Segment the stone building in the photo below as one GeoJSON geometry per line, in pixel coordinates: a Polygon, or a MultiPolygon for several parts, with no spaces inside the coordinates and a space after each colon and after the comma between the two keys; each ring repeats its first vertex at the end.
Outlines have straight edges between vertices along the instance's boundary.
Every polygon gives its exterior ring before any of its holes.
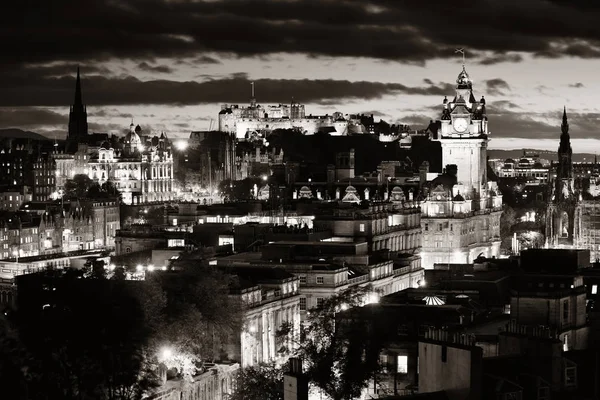
{"type": "Polygon", "coordinates": [[[87,130],[87,110],[82,101],[80,76],[78,70],[76,82],[75,101],[71,108],[69,120],[69,133],[65,152],[56,151],[53,158],[56,166],[57,178],[60,187],[75,174],[87,174],[93,181],[102,185],[110,180],[122,194],[123,202],[127,204],[135,204],[170,201],[175,198],[173,183],[174,167],[171,143],[164,132],[159,136],[146,134],[139,125],[131,124],[129,131],[122,138],[101,133],[89,134],[87,130]]]}
{"type": "Polygon", "coordinates": [[[546,213],[546,236],[547,246],[551,248],[569,248],[586,249],[590,251],[590,261],[596,261],[600,256],[600,202],[595,197],[584,199],[582,189],[575,181],[579,176],[575,171],[574,164],[572,160],[572,152],[567,114],[565,108],[562,120],[560,142],[558,150],[558,161],[553,167],[550,179],[550,199],[546,213]]]}
{"type": "Polygon", "coordinates": [[[278,268],[226,267],[222,267],[223,271],[238,277],[238,283],[233,285],[231,295],[239,297],[244,308],[244,327],[239,338],[230,345],[229,354],[234,360],[239,361],[242,368],[268,362],[285,362],[285,356],[279,351],[284,345],[293,351],[294,339],[300,333],[300,306],[299,279],[290,273],[278,268]],[[288,338],[278,337],[277,332],[285,323],[290,325],[290,333],[288,338]]]}
{"type": "Polygon", "coordinates": [[[433,133],[433,140],[441,142],[442,152],[442,163],[445,167],[445,172],[425,186],[421,204],[423,233],[421,256],[424,268],[433,268],[434,263],[470,263],[480,255],[487,257],[498,256],[500,247],[500,218],[502,211],[502,197],[496,183],[488,180],[487,147],[489,140],[488,122],[485,99],[475,100],[472,89],[472,82],[464,67],[456,81],[456,92],[453,101],[444,98],[441,120],[437,124],[437,131],[433,133]]]}
{"type": "Polygon", "coordinates": [[[241,140],[251,140],[257,136],[263,137],[271,131],[277,129],[293,129],[311,135],[321,130],[325,130],[334,135],[347,135],[350,126],[357,121],[349,121],[339,112],[331,115],[319,116],[305,115],[305,106],[294,101],[289,105],[283,104],[265,107],[257,103],[253,95],[249,106],[231,105],[226,104],[222,105],[219,115],[218,126],[219,131],[228,133],[241,140]]]}

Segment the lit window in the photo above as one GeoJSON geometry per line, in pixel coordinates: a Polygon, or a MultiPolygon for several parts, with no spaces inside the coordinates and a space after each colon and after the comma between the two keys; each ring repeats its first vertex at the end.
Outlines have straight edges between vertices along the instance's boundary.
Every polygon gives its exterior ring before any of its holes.
{"type": "Polygon", "coordinates": [[[592,285],[591,295],[592,294],[597,294],[597,285],[592,285]]]}
{"type": "Polygon", "coordinates": [[[301,297],[299,300],[299,306],[301,311],[305,311],[306,309],[307,301],[305,297],[301,297]]]}
{"type": "Polygon", "coordinates": [[[362,224],[362,222],[359,226],[360,233],[361,232],[365,232],[365,224],[362,224]]]}
{"type": "Polygon", "coordinates": [[[407,374],[408,372],[408,357],[404,355],[401,355],[397,356],[397,373],[403,374],[407,374]]]}

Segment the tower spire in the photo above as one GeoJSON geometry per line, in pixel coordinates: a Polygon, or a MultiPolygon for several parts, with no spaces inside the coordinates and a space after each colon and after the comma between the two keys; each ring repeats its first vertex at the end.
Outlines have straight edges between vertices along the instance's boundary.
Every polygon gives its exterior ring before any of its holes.
{"type": "Polygon", "coordinates": [[[568,135],[569,133],[569,128],[567,115],[566,110],[566,105],[564,108],[563,115],[562,119],[561,130],[564,135],[568,135]]]}
{"type": "Polygon", "coordinates": [[[76,86],[75,91],[74,106],[83,106],[80,76],[80,69],[78,65],[77,69],[76,86]]]}

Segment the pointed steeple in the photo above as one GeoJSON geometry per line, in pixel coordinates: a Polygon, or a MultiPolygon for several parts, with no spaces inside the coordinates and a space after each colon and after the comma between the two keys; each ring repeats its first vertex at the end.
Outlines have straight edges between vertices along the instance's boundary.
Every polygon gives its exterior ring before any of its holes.
{"type": "Polygon", "coordinates": [[[568,135],[569,133],[569,128],[566,110],[566,105],[564,108],[562,120],[561,129],[563,135],[568,135]]]}
{"type": "Polygon", "coordinates": [[[80,72],[80,68],[78,66],[77,71],[75,90],[74,102],[70,109],[68,133],[68,140],[73,144],[86,142],[88,133],[87,112],[82,100],[82,96],[80,72]]]}
{"type": "Polygon", "coordinates": [[[73,105],[76,106],[83,106],[82,97],[81,87],[80,74],[80,69],[78,65],[77,70],[76,84],[74,101],[73,105]]]}

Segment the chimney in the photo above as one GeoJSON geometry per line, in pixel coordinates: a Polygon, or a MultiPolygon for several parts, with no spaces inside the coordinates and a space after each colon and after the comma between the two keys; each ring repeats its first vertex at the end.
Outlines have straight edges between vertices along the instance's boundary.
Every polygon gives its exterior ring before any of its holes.
{"type": "Polygon", "coordinates": [[[302,372],[302,363],[300,359],[296,358],[289,358],[288,371],[284,375],[284,400],[308,400],[308,380],[302,372]]]}

